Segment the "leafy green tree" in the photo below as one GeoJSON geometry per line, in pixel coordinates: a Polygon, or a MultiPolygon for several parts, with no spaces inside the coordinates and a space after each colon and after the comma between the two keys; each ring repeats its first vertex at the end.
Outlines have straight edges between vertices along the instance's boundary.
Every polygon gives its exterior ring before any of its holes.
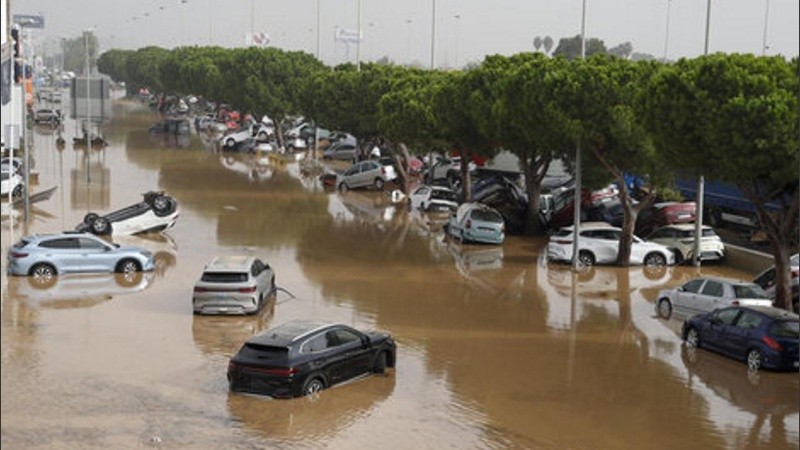
{"type": "Polygon", "coordinates": [[[633,106],[640,84],[655,71],[656,66],[650,63],[635,63],[604,55],[597,55],[586,60],[573,60],[565,76],[554,88],[554,95],[562,97],[566,105],[570,105],[569,116],[577,126],[581,146],[588,151],[587,167],[602,167],[619,187],[621,203],[625,211],[618,254],[617,265],[629,266],[634,225],[639,211],[653,202],[655,190],[651,190],[646,198],[634,206],[632,202],[624,179],[625,173],[650,174],[650,182],[657,186],[661,184],[660,159],[645,128],[640,122],[633,106]]]}
{"type": "Polygon", "coordinates": [[[641,99],[642,114],[660,149],[669,156],[670,166],[676,172],[691,175],[705,175],[708,179],[734,183],[755,206],[760,223],[770,241],[776,267],[776,307],[790,308],[790,283],[789,260],[792,244],[796,245],[799,194],[798,171],[800,164],[800,149],[798,143],[798,93],[800,89],[798,59],[789,62],[780,57],[714,54],[665,66],[649,81],[641,99]],[[771,213],[766,203],[777,203],[781,207],[777,213],[771,213]]]}

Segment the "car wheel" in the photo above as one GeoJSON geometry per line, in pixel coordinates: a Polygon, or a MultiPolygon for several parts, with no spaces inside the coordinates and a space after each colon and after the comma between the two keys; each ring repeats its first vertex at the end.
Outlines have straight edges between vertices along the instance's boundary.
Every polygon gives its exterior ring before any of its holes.
{"type": "Polygon", "coordinates": [[[162,217],[167,215],[174,211],[174,201],[170,197],[162,195],[158,195],[153,201],[152,206],[154,211],[157,216],[162,217]]]}
{"type": "Polygon", "coordinates": [[[141,268],[138,262],[132,259],[123,259],[117,264],[116,268],[116,272],[127,274],[135,272],[141,271],[141,268]]]}
{"type": "Polygon", "coordinates": [[[384,184],[384,183],[383,179],[379,178],[376,178],[374,182],[374,186],[376,189],[377,190],[383,190],[384,184]]]}
{"type": "Polygon", "coordinates": [[[90,213],[85,214],[83,221],[84,224],[91,226],[94,222],[99,216],[95,213],[90,213]]]}
{"type": "Polygon", "coordinates": [[[578,259],[579,263],[584,266],[593,266],[595,263],[595,259],[594,255],[590,252],[585,250],[579,252],[578,259]]]}
{"type": "Polygon", "coordinates": [[[320,378],[316,377],[312,377],[307,380],[304,384],[302,389],[303,395],[311,395],[315,394],[319,392],[325,388],[325,386],[323,382],[320,378]]]}
{"type": "Polygon", "coordinates": [[[91,230],[94,234],[101,235],[106,235],[111,234],[111,225],[107,218],[101,217],[97,217],[94,221],[91,226],[91,230]]]}
{"type": "Polygon", "coordinates": [[[386,372],[387,360],[387,356],[386,352],[382,351],[377,356],[374,363],[373,368],[373,372],[376,373],[382,374],[386,372]]]}
{"type": "Polygon", "coordinates": [[[225,141],[225,146],[229,148],[233,148],[235,146],[236,142],[233,138],[230,138],[225,141]]]}
{"type": "Polygon", "coordinates": [[[29,275],[34,278],[33,283],[37,288],[47,288],[52,286],[55,282],[57,273],[55,267],[46,263],[40,263],[33,266],[29,271],[29,275]]]}
{"type": "Polygon", "coordinates": [[[22,198],[24,191],[24,190],[22,185],[18,185],[13,189],[12,196],[15,200],[16,199],[22,198]]]}
{"type": "Polygon", "coordinates": [[[339,184],[339,190],[343,192],[347,192],[349,190],[349,186],[345,183],[347,182],[343,182],[339,184]]]}
{"type": "Polygon", "coordinates": [[[672,306],[670,301],[666,298],[661,298],[658,303],[658,312],[661,317],[665,319],[670,319],[672,312],[672,306]]]}
{"type": "Polygon", "coordinates": [[[653,252],[647,255],[644,259],[644,266],[665,266],[667,261],[663,254],[653,252]]]}
{"type": "Polygon", "coordinates": [[[693,348],[699,348],[701,344],[700,336],[698,330],[694,327],[690,327],[687,331],[685,341],[688,347],[693,348]]]}
{"type": "Polygon", "coordinates": [[[751,349],[748,353],[747,358],[747,362],[748,370],[753,371],[757,371],[761,369],[763,362],[762,353],[757,349],[751,349]]]}

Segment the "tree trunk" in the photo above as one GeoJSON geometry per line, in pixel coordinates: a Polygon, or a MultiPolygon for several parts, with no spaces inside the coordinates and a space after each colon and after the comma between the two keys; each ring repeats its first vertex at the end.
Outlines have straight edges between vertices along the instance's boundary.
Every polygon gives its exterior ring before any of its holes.
{"type": "Polygon", "coordinates": [[[628,193],[628,189],[623,177],[616,177],[620,191],[619,195],[622,206],[623,204],[624,213],[621,238],[619,243],[618,252],[617,265],[625,267],[630,266],[630,260],[634,226],[638,212],[633,206],[628,193]]]}
{"type": "Polygon", "coordinates": [[[524,158],[520,158],[520,166],[525,178],[525,188],[528,199],[528,208],[525,214],[525,232],[534,235],[544,235],[546,224],[540,219],[541,187],[541,183],[549,168],[552,158],[550,157],[534,157],[530,156],[525,151],[524,158]]]}
{"type": "Polygon", "coordinates": [[[779,214],[775,215],[768,213],[763,206],[764,202],[755,195],[750,193],[742,188],[756,208],[760,222],[770,242],[774,259],[776,273],[775,278],[775,292],[774,307],[792,311],[791,272],[790,258],[791,254],[791,244],[794,240],[794,236],[797,231],[798,224],[797,220],[800,200],[800,190],[796,190],[792,195],[787,208],[779,214]]]}
{"type": "Polygon", "coordinates": [[[407,169],[407,165],[406,163],[410,158],[408,150],[404,143],[400,142],[397,145],[402,155],[398,155],[397,152],[394,152],[395,165],[398,170],[398,176],[400,179],[402,192],[407,195],[409,194],[409,190],[410,182],[407,169]]]}

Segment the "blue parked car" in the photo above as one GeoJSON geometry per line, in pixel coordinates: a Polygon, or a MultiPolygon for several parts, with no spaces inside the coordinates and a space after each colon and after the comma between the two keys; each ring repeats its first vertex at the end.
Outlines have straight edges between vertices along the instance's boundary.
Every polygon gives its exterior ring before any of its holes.
{"type": "Polygon", "coordinates": [[[109,243],[89,233],[73,232],[67,232],[58,234],[31,235],[23,238],[9,249],[7,272],[12,275],[38,277],[43,282],[51,281],[55,283],[55,275],[67,273],[90,272],[116,272],[127,273],[153,270],[155,266],[153,253],[146,249],[134,246],[121,246],[109,243]]]}
{"type": "Polygon", "coordinates": [[[466,242],[472,242],[492,244],[501,244],[505,236],[505,229],[504,220],[500,213],[488,206],[480,203],[472,202],[460,205],[456,211],[452,213],[446,228],[446,232],[463,243],[466,242]]]}
{"type": "Polygon", "coordinates": [[[705,348],[739,360],[746,360],[749,370],[757,370],[764,368],[779,370],[797,370],[800,365],[798,350],[800,346],[800,316],[791,312],[777,308],[762,306],[733,306],[694,316],[683,323],[682,336],[687,346],[705,348]]]}

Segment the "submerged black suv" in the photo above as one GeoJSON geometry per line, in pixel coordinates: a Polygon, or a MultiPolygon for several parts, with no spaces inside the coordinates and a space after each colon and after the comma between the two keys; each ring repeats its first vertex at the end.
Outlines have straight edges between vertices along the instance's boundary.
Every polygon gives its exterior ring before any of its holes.
{"type": "Polygon", "coordinates": [[[372,373],[384,373],[387,367],[395,367],[396,344],[389,334],[377,332],[364,333],[345,325],[301,320],[290,322],[262,332],[248,339],[236,355],[230,360],[227,375],[231,391],[266,395],[277,398],[292,398],[315,393],[323,389],[363,374],[372,373]]]}

